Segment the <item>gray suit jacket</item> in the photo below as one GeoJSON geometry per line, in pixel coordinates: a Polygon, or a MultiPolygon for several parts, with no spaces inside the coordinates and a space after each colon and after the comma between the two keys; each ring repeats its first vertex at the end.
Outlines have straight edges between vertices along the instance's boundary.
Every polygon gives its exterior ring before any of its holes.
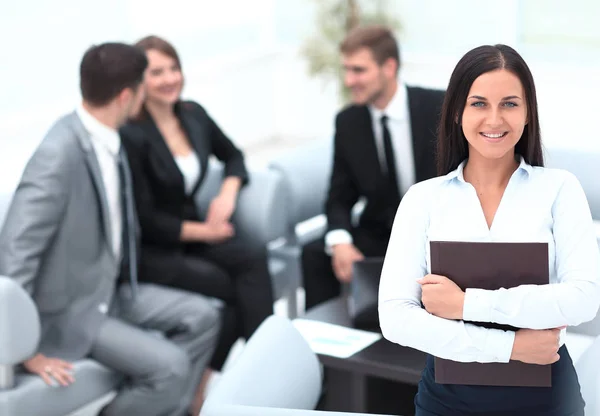
{"type": "Polygon", "coordinates": [[[30,292],[39,309],[42,331],[39,353],[70,360],[76,360],[88,354],[98,328],[106,317],[106,310],[111,303],[120,266],[111,249],[111,233],[108,209],[100,168],[88,134],[76,113],[71,113],[57,121],[47,134],[27,164],[5,219],[5,224],[0,234],[0,274],[13,277],[30,292]]]}

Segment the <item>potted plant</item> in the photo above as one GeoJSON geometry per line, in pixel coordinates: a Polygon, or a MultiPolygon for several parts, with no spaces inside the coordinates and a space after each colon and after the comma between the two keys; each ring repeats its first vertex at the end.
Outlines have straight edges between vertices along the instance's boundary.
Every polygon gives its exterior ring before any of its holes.
{"type": "Polygon", "coordinates": [[[388,0],[316,0],[317,5],[315,34],[309,37],[305,42],[301,50],[302,54],[307,61],[309,74],[315,77],[321,77],[326,81],[334,81],[338,83],[341,104],[348,103],[349,95],[343,84],[343,70],[340,59],[339,46],[348,31],[359,25],[379,24],[384,25],[395,31],[399,31],[401,27],[399,22],[389,10],[388,0]]]}

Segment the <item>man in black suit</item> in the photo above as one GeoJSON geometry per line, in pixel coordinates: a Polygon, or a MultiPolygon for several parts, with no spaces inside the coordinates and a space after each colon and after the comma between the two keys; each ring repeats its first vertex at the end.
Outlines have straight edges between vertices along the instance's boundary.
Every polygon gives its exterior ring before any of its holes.
{"type": "Polygon", "coordinates": [[[340,284],[352,281],[352,263],[365,257],[377,257],[385,255],[393,221],[400,199],[412,184],[436,176],[434,152],[438,120],[444,92],[407,86],[398,80],[398,71],[400,66],[399,47],[390,29],[377,26],[366,26],[355,29],[349,33],[340,46],[345,74],[345,84],[350,90],[353,103],[338,113],[335,123],[334,158],[326,209],[328,231],[324,239],[305,246],[302,255],[302,262],[306,295],[306,309],[339,295],[340,284]],[[352,220],[352,209],[361,198],[367,202],[357,224],[352,220]]]}

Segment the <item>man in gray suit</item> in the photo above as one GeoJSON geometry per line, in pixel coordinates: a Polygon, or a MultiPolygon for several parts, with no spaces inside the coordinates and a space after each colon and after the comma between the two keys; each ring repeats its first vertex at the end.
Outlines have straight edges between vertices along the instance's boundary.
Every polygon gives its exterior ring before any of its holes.
{"type": "Polygon", "coordinates": [[[130,173],[117,130],[140,107],[144,94],[141,82],[147,63],[144,53],[131,46],[119,43],[107,43],[89,48],[80,65],[82,105],[55,123],[27,164],[6,217],[5,225],[0,235],[0,274],[11,276],[28,290],[38,307],[42,330],[38,354],[23,363],[28,371],[38,374],[49,384],[56,383],[66,386],[77,381],[70,362],[87,356],[126,375],[126,381],[112,402],[102,410],[102,415],[183,415],[187,413],[201,374],[213,351],[220,325],[219,310],[212,301],[197,295],[154,285],[137,283],[137,220],[132,199],[130,173]]]}

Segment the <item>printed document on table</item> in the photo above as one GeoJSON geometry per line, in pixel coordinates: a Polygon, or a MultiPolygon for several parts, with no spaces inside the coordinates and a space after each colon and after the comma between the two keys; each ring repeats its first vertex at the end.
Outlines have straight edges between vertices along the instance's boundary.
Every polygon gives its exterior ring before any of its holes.
{"type": "Polygon", "coordinates": [[[292,322],[296,328],[302,335],[315,353],[332,356],[340,358],[347,358],[369,346],[382,338],[381,334],[317,321],[302,319],[296,319],[292,322]]]}

